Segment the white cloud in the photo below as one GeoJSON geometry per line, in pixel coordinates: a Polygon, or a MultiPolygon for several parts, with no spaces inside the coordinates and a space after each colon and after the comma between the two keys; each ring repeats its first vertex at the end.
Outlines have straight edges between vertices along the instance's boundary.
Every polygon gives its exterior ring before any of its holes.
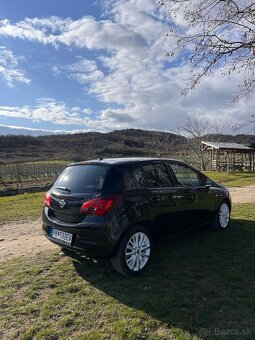
{"type": "Polygon", "coordinates": [[[12,51],[8,49],[4,46],[0,46],[0,76],[2,76],[7,82],[8,86],[12,87],[14,86],[14,82],[19,82],[27,84],[31,83],[30,79],[26,76],[24,71],[19,67],[19,62],[22,58],[15,55],[12,51]]]}
{"type": "Polygon", "coordinates": [[[79,131],[84,130],[82,131],[94,130],[107,131],[113,129],[113,127],[120,128],[124,126],[127,127],[130,122],[132,122],[132,118],[128,114],[119,109],[113,110],[108,109],[101,112],[95,119],[91,116],[91,108],[69,107],[63,102],[58,102],[51,98],[39,98],[34,106],[12,107],[4,106],[0,106],[0,117],[18,118],[22,118],[34,121],[35,122],[50,122],[54,124],[66,126],[76,125],[80,127],[79,131]]]}
{"type": "Polygon", "coordinates": [[[68,29],[68,27],[73,21],[69,18],[64,19],[52,16],[48,18],[27,18],[13,25],[10,20],[5,19],[0,21],[0,34],[1,36],[25,39],[32,41],[36,41],[45,44],[51,44],[56,45],[58,41],[58,37],[68,29]]]}
{"type": "Polygon", "coordinates": [[[32,107],[31,106],[15,107],[0,107],[0,116],[10,117],[21,118],[29,119],[35,121],[45,121],[55,123],[53,124],[69,125],[73,124],[78,125],[85,125],[86,121],[85,114],[83,113],[81,108],[76,107],[72,108],[68,108],[65,103],[56,101],[50,98],[42,98],[38,99],[36,105],[32,107]]]}
{"type": "Polygon", "coordinates": [[[40,19],[36,18],[28,18],[13,25],[9,20],[0,20],[0,35],[40,42],[40,43],[57,45],[59,42],[69,46],[74,45],[80,48],[97,49],[105,49],[132,48],[134,49],[143,47],[146,44],[142,37],[123,26],[108,20],[96,21],[94,17],[86,17],[73,21],[71,18],[63,19],[56,17],[44,18],[40,19]]]}
{"type": "Polygon", "coordinates": [[[54,43],[54,39],[55,40],[53,36],[47,36],[47,34],[42,30],[34,28],[35,27],[31,28],[25,27],[25,22],[20,22],[15,25],[11,24],[9,20],[4,20],[0,21],[0,35],[8,37],[8,36],[11,37],[16,38],[25,39],[33,41],[37,41],[45,44],[48,43],[54,43]]]}
{"type": "Polygon", "coordinates": [[[116,123],[129,123],[134,121],[134,120],[129,114],[124,111],[126,110],[118,109],[106,109],[101,112],[101,120],[106,122],[115,124],[116,123]]]}
{"type": "Polygon", "coordinates": [[[57,76],[61,73],[62,73],[71,78],[77,81],[82,84],[90,83],[102,79],[104,75],[103,72],[98,69],[95,61],[84,58],[79,58],[79,60],[75,63],[68,65],[62,65],[54,66],[53,69],[53,73],[56,77],[57,76]]]}
{"type": "Polygon", "coordinates": [[[221,87],[215,92],[216,85],[212,78],[208,81],[207,90],[212,96],[205,95],[203,87],[198,91],[197,96],[201,99],[195,98],[184,98],[177,100],[177,92],[171,94],[168,100],[163,100],[162,104],[159,100],[156,104],[149,101],[146,107],[143,102],[132,106],[128,109],[124,108],[109,108],[93,114],[91,108],[73,107],[69,107],[63,102],[59,102],[51,98],[39,98],[34,106],[13,107],[3,106],[0,107],[0,117],[21,118],[38,122],[49,122],[59,126],[66,126],[67,130],[77,125],[76,131],[89,131],[93,130],[104,131],[109,131],[114,129],[133,128],[161,129],[167,131],[173,131],[177,123],[185,113],[192,113],[199,114],[212,120],[221,121],[227,120],[232,123],[244,121],[244,117],[249,118],[255,106],[255,99],[248,102],[244,98],[235,105],[228,103],[222,106],[218,94],[222,91],[228,87],[221,87]]]}
{"type": "Polygon", "coordinates": [[[97,49],[105,49],[109,50],[123,48],[133,49],[137,49],[145,47],[145,42],[141,36],[129,30],[125,27],[110,21],[111,20],[97,21],[91,17],[85,17],[71,23],[68,27],[67,31],[62,33],[61,35],[57,37],[57,40],[67,45],[75,45],[80,48],[97,49]]]}
{"type": "MultiPolygon", "coordinates": [[[[50,34],[51,33],[61,33],[67,30],[68,26],[72,23],[72,19],[70,18],[65,18],[65,19],[54,16],[52,16],[48,18],[26,18],[25,20],[18,23],[17,26],[22,28],[25,29],[32,30],[37,29],[41,30],[46,33],[50,34]]],[[[9,20],[8,23],[10,24],[9,20]]]]}
{"type": "Polygon", "coordinates": [[[11,134],[22,134],[36,136],[48,135],[57,134],[66,134],[83,133],[93,131],[90,129],[79,129],[75,130],[59,129],[55,129],[47,130],[49,129],[32,128],[20,126],[10,125],[0,124],[0,134],[4,135],[11,134]]]}
{"type": "Polygon", "coordinates": [[[91,115],[93,111],[89,108],[84,108],[83,111],[85,114],[90,115],[91,115]]]}
{"type": "MultiPolygon", "coordinates": [[[[101,102],[105,104],[105,109],[93,115],[91,109],[78,107],[68,108],[65,103],[49,99],[40,100],[34,107],[10,108],[0,108],[0,115],[21,117],[41,121],[50,121],[56,124],[71,125],[79,125],[87,129],[106,130],[129,127],[140,127],[152,129],[173,129],[178,121],[187,113],[198,113],[217,119],[244,120],[251,115],[255,102],[254,98],[234,104],[230,102],[232,95],[237,84],[237,74],[230,79],[217,76],[213,78],[207,77],[199,87],[186,98],[179,95],[181,91],[191,74],[191,68],[185,65],[185,55],[171,64],[165,56],[164,36],[169,28],[169,23],[165,9],[160,7],[155,0],[104,0],[105,20],[99,20],[86,16],[78,20],[64,19],[56,17],[44,18],[31,18],[15,23],[5,20],[0,21],[0,35],[36,41],[45,44],[73,46],[95,52],[94,60],[81,57],[74,63],[67,65],[57,65],[53,67],[54,76],[65,75],[85,86],[88,94],[95,97],[101,102]]],[[[175,18],[181,23],[181,16],[175,18]]]]}

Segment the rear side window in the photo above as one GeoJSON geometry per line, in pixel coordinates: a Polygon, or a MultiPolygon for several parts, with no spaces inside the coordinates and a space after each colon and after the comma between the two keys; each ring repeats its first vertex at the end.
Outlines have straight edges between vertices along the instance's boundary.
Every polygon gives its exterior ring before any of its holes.
{"type": "Polygon", "coordinates": [[[99,165],[74,165],[66,168],[59,177],[55,183],[53,187],[54,189],[61,188],[66,188],[73,193],[86,193],[103,192],[116,193],[120,192],[122,183],[122,178],[121,173],[117,170],[113,168],[107,166],[99,165]]]}
{"type": "Polygon", "coordinates": [[[179,185],[184,186],[200,186],[202,185],[200,177],[197,172],[190,168],[184,165],[177,163],[173,163],[172,162],[171,167],[174,173],[179,184],[179,185]]]}
{"type": "Polygon", "coordinates": [[[123,173],[123,186],[124,190],[128,191],[131,190],[135,190],[136,188],[136,187],[133,177],[129,171],[127,171],[123,173]]]}
{"type": "Polygon", "coordinates": [[[152,164],[144,165],[133,170],[133,175],[136,181],[139,185],[141,187],[168,187],[173,185],[170,178],[167,170],[164,164],[162,163],[155,163],[157,164],[152,164]]]}

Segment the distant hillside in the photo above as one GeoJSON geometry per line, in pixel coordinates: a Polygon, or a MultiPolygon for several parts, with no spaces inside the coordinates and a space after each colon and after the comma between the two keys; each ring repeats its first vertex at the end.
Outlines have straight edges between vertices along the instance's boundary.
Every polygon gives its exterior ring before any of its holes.
{"type": "Polygon", "coordinates": [[[0,162],[5,163],[44,160],[64,160],[77,161],[96,158],[100,156],[105,157],[132,156],[157,156],[159,151],[161,156],[170,156],[176,153],[180,145],[186,143],[186,138],[184,137],[169,133],[131,129],[123,130],[106,133],[93,132],[73,134],[40,136],[36,137],[25,135],[16,135],[0,136],[0,162]]]}
{"type": "Polygon", "coordinates": [[[243,144],[248,144],[255,141],[255,136],[253,135],[240,134],[235,136],[234,135],[220,134],[215,135],[211,134],[212,135],[206,136],[205,135],[204,140],[207,141],[215,141],[224,142],[228,142],[232,143],[233,142],[243,144]]]}
{"type": "MultiPolygon", "coordinates": [[[[96,158],[100,156],[105,157],[134,156],[153,156],[178,157],[179,151],[184,149],[188,141],[185,137],[170,133],[155,131],[149,131],[137,129],[127,129],[105,133],[93,132],[73,134],[40,136],[36,137],[25,135],[16,135],[0,136],[0,163],[7,163],[42,160],[58,160],[77,161],[96,158]]],[[[243,143],[248,143],[254,139],[254,136],[248,135],[239,135],[235,136],[229,135],[219,135],[215,136],[205,136],[205,140],[210,140],[243,143]]]]}

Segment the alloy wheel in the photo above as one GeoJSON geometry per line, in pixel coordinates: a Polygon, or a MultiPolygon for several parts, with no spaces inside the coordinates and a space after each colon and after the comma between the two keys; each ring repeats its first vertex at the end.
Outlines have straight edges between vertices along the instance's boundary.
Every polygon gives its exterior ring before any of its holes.
{"type": "Polygon", "coordinates": [[[138,233],[133,234],[128,241],[127,244],[125,251],[125,257],[126,263],[129,269],[133,271],[138,271],[142,269],[146,264],[148,262],[151,250],[151,246],[150,241],[148,237],[145,233],[141,232],[136,232],[138,233]]]}
{"type": "Polygon", "coordinates": [[[221,227],[222,228],[226,228],[228,226],[230,218],[230,212],[229,207],[226,203],[222,203],[219,210],[219,223],[221,227]]]}

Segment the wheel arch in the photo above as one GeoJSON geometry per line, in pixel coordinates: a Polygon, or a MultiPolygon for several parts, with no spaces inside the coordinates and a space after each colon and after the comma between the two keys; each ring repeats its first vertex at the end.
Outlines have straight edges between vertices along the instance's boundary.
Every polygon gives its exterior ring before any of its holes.
{"type": "MultiPolygon", "coordinates": [[[[147,268],[150,261],[151,254],[154,248],[153,243],[153,238],[150,231],[149,224],[144,222],[142,223],[136,223],[129,225],[125,232],[122,234],[114,253],[113,254],[111,260],[114,269],[121,274],[128,276],[134,276],[138,275],[147,268]],[[126,249],[128,243],[131,237],[132,237],[139,232],[147,234],[147,238],[149,241],[149,254],[146,255],[148,258],[141,268],[139,263],[138,265],[138,269],[130,268],[127,262],[128,262],[127,258],[126,249]]],[[[141,259],[138,261],[142,261],[142,258],[138,252],[135,259],[136,262],[137,257],[141,259]]],[[[137,252],[140,246],[141,245],[137,245],[138,248],[134,248],[137,252]]],[[[136,246],[131,246],[134,247],[136,246]]],[[[143,250],[146,251],[148,250],[143,250]]],[[[132,256],[134,255],[129,255],[132,256]]]]}
{"type": "Polygon", "coordinates": [[[137,221],[125,227],[125,229],[123,229],[121,234],[114,248],[113,253],[113,255],[116,251],[121,241],[126,233],[129,229],[137,226],[141,226],[148,230],[152,238],[153,243],[155,242],[156,238],[156,234],[155,229],[152,222],[148,220],[143,220],[145,221],[137,221]]]}
{"type": "Polygon", "coordinates": [[[230,211],[231,213],[232,208],[232,204],[231,200],[227,197],[225,197],[220,201],[219,208],[223,202],[224,204],[224,202],[228,204],[230,211]]]}
{"type": "Polygon", "coordinates": [[[148,220],[143,220],[145,221],[138,221],[132,224],[130,224],[126,230],[126,231],[130,228],[134,226],[141,226],[148,230],[154,242],[154,239],[156,235],[155,229],[153,224],[152,222],[148,220]]]}

